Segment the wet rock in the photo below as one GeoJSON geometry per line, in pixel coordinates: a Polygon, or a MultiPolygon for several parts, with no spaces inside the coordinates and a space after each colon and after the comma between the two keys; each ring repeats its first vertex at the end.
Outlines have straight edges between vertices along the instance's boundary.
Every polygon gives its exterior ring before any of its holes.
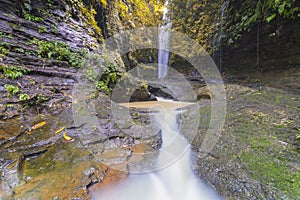
{"type": "Polygon", "coordinates": [[[0,29],[7,33],[11,33],[13,30],[10,26],[8,22],[3,20],[0,20],[0,29]]]}
{"type": "Polygon", "coordinates": [[[19,184],[20,180],[19,181],[18,166],[18,162],[14,161],[13,162],[9,161],[11,162],[6,163],[6,165],[2,166],[2,168],[0,171],[1,173],[2,171],[0,184],[1,190],[4,196],[7,196],[11,194],[16,186],[19,184]]]}
{"type": "Polygon", "coordinates": [[[141,90],[136,90],[132,95],[130,99],[130,102],[148,101],[152,101],[157,99],[152,95],[151,94],[147,89],[139,89],[141,90]]]}

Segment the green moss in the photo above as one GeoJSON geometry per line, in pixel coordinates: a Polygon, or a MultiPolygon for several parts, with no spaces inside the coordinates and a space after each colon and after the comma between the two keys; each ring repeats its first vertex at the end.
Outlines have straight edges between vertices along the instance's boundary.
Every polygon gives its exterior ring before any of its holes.
{"type": "Polygon", "coordinates": [[[86,7],[82,6],[80,8],[82,13],[84,17],[87,21],[87,24],[91,26],[94,30],[96,34],[99,38],[102,42],[103,40],[102,31],[98,25],[95,19],[96,12],[93,8],[87,9],[86,7]]]}
{"type": "MultiPolygon", "coordinates": [[[[243,97],[243,104],[251,105],[259,103],[259,110],[253,107],[246,108],[239,111],[235,111],[229,110],[227,117],[231,123],[230,134],[234,135],[235,141],[240,146],[238,147],[231,145],[228,147],[228,151],[234,159],[239,159],[245,168],[253,178],[268,186],[273,187],[283,192],[291,199],[297,199],[300,195],[300,174],[297,168],[292,167],[294,162],[297,166],[299,153],[296,146],[290,144],[290,142],[286,140],[293,135],[297,135],[296,130],[290,128],[295,122],[291,121],[285,122],[287,121],[282,122],[285,126],[278,126],[275,124],[281,124],[281,119],[285,119],[285,115],[274,117],[273,108],[275,110],[277,105],[282,109],[288,105],[293,106],[300,105],[293,101],[289,101],[286,99],[292,99],[293,95],[288,95],[286,92],[262,90],[262,91],[251,93],[243,97]],[[272,106],[272,108],[266,108],[268,106],[272,106]],[[278,99],[278,101],[274,101],[274,99],[278,99]]],[[[235,106],[239,107],[240,100],[232,100],[235,106]]]]}
{"type": "MultiPolygon", "coordinates": [[[[71,1],[68,1],[70,6],[74,9],[72,10],[77,10],[79,11],[81,15],[80,17],[85,23],[85,28],[91,33],[89,34],[94,34],[96,35],[99,42],[101,42],[105,39],[103,37],[101,28],[98,25],[96,19],[95,21],[95,16],[97,13],[94,8],[94,7],[97,2],[98,1],[90,1],[86,2],[79,0],[75,0],[71,1]],[[90,31],[91,27],[93,31],[92,32],[90,31]]],[[[104,3],[105,3],[105,1],[101,2],[104,3]]],[[[72,15],[70,12],[69,15],[72,15]]]]}
{"type": "Polygon", "coordinates": [[[171,2],[172,22],[172,26],[175,30],[186,34],[198,42],[204,48],[205,48],[208,53],[212,53],[214,49],[213,48],[213,39],[217,36],[218,32],[218,28],[220,28],[220,9],[222,2],[214,0],[212,1],[205,0],[201,1],[195,0],[190,0],[188,3],[180,0],[174,0],[171,2]]]}
{"type": "Polygon", "coordinates": [[[286,162],[281,161],[277,161],[267,156],[261,154],[257,154],[257,150],[256,153],[252,152],[244,152],[241,156],[243,162],[247,163],[248,167],[252,172],[252,176],[257,179],[261,181],[265,184],[270,185],[277,188],[286,193],[287,196],[292,199],[297,199],[300,195],[300,172],[290,170],[286,162]]]}
{"type": "Polygon", "coordinates": [[[126,3],[122,1],[114,1],[113,3],[113,7],[112,7],[116,13],[120,18],[123,24],[126,28],[132,28],[144,26],[157,26],[160,18],[161,18],[162,14],[162,8],[164,3],[159,1],[155,1],[153,0],[146,2],[147,1],[135,0],[127,0],[126,3]]]}

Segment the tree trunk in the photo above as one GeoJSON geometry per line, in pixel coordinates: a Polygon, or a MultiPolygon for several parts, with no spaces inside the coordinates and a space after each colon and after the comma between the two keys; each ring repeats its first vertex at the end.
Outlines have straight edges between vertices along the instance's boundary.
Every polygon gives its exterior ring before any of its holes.
{"type": "Polygon", "coordinates": [[[259,53],[260,49],[259,44],[260,30],[260,23],[258,23],[257,28],[257,34],[256,49],[256,65],[259,66],[260,62],[259,53]]]}

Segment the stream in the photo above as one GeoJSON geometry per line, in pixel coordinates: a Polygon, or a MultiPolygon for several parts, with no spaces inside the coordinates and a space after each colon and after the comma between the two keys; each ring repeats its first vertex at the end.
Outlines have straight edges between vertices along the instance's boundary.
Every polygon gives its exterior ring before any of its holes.
{"type": "Polygon", "coordinates": [[[134,173],[129,173],[128,178],[124,181],[114,186],[109,187],[94,195],[93,199],[127,200],[129,199],[134,200],[144,199],[147,200],[191,200],[222,199],[215,192],[203,183],[200,179],[195,176],[191,166],[191,157],[192,153],[190,149],[190,145],[187,141],[185,137],[180,134],[179,129],[180,124],[178,122],[177,115],[185,111],[181,108],[189,105],[192,103],[188,103],[169,101],[159,101],[155,102],[138,102],[123,104],[124,106],[138,108],[147,108],[156,110],[160,112],[154,114],[155,121],[161,129],[162,140],[162,144],[159,155],[156,162],[156,171],[138,174],[134,173]]]}

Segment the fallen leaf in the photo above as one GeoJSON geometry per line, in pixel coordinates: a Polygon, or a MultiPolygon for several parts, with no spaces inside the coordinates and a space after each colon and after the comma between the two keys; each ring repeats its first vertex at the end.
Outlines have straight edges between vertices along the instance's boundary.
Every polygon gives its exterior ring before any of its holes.
{"type": "Polygon", "coordinates": [[[255,92],[255,93],[252,94],[254,95],[261,95],[263,93],[259,92],[255,92]]]}
{"type": "Polygon", "coordinates": [[[26,135],[27,134],[29,135],[33,133],[29,130],[30,131],[26,131],[26,135]]]}
{"type": "Polygon", "coordinates": [[[66,133],[65,131],[63,136],[65,140],[69,142],[73,142],[75,140],[69,136],[66,135],[66,133]]]}
{"type": "Polygon", "coordinates": [[[300,135],[298,135],[295,137],[295,141],[296,140],[300,139],[300,135]]]}
{"type": "Polygon", "coordinates": [[[57,134],[61,132],[66,128],[64,127],[63,127],[59,129],[54,133],[57,134]]]}
{"type": "Polygon", "coordinates": [[[31,127],[32,131],[33,130],[40,128],[46,124],[46,123],[47,122],[43,121],[39,123],[38,123],[31,127]]]}

